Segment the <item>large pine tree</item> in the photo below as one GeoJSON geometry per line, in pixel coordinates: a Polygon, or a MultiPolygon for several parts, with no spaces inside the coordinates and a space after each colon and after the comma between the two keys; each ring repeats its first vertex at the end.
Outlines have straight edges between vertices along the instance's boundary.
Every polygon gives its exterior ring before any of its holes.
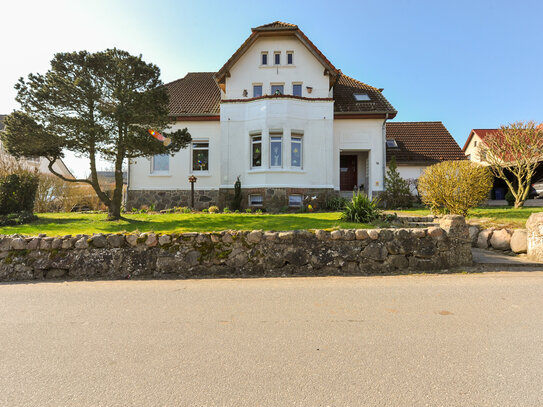
{"type": "Polygon", "coordinates": [[[166,135],[172,140],[168,147],[150,136],[147,130],[151,129],[161,132],[168,129],[171,123],[168,113],[169,96],[160,78],[160,68],[122,50],[109,49],[103,52],[91,53],[86,51],[56,54],[51,62],[51,68],[44,74],[30,74],[26,80],[21,78],[15,87],[17,91],[16,99],[22,107],[5,118],[5,130],[0,134],[5,147],[15,157],[41,156],[49,159],[49,168],[52,173],[69,182],[90,183],[99,198],[108,208],[108,218],[112,220],[120,219],[123,187],[122,166],[125,159],[158,154],[172,154],[187,146],[191,138],[186,128],[166,135]],[[90,179],[67,179],[53,169],[54,162],[63,157],[65,149],[88,158],[90,162],[90,179]],[[96,161],[99,155],[115,164],[115,188],[110,196],[101,189],[97,178],[96,161]]]}

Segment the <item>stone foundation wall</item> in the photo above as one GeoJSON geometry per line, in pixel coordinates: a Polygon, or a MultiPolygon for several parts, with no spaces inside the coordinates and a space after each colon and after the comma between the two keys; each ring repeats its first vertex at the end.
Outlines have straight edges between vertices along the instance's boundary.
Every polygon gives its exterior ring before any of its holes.
{"type": "Polygon", "coordinates": [[[158,235],[153,233],[65,236],[61,238],[8,236],[0,238],[0,281],[65,278],[70,279],[117,279],[137,277],[150,278],[236,277],[257,276],[364,275],[429,271],[471,265],[472,257],[467,227],[462,216],[446,216],[440,220],[440,226],[427,228],[358,230],[265,232],[257,231],[229,231],[217,233],[191,233],[158,235]]]}
{"type": "Polygon", "coordinates": [[[540,213],[535,213],[530,216],[526,224],[527,232],[527,254],[529,259],[536,261],[543,262],[543,212],[538,212],[540,213]]]}
{"type": "MultiPolygon", "coordinates": [[[[254,189],[242,188],[242,209],[249,208],[249,195],[254,194],[260,194],[263,198],[263,203],[262,207],[250,207],[256,209],[260,208],[269,212],[277,212],[288,207],[288,196],[292,194],[299,194],[303,196],[305,204],[311,203],[315,208],[324,208],[324,204],[327,198],[332,195],[338,195],[338,192],[332,189],[284,188],[258,188],[254,189]]],[[[161,210],[175,207],[190,206],[191,196],[190,190],[129,190],[127,193],[126,210],[154,205],[156,210],[161,210]]],[[[232,208],[232,203],[234,196],[234,188],[230,189],[210,190],[195,190],[195,209],[200,210],[216,204],[221,210],[227,207],[232,208]]]]}

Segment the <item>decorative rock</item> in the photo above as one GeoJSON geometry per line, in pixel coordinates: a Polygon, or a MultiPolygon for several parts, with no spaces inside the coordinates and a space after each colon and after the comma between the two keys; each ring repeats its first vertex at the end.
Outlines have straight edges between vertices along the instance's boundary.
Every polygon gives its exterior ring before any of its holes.
{"type": "Polygon", "coordinates": [[[171,243],[171,239],[170,235],[160,235],[158,238],[158,244],[161,246],[163,246],[171,243]]]}
{"type": "Polygon", "coordinates": [[[39,249],[42,250],[47,250],[51,249],[51,243],[53,239],[54,238],[48,237],[44,238],[42,238],[39,244],[39,249]]]}
{"type": "Polygon", "coordinates": [[[440,227],[431,227],[429,228],[428,228],[427,232],[429,236],[437,240],[443,240],[445,237],[445,231],[440,227]]]}
{"type": "Polygon", "coordinates": [[[221,240],[221,235],[216,233],[212,233],[210,236],[212,242],[215,243],[219,243],[221,240]]]}
{"type": "Polygon", "coordinates": [[[146,234],[146,239],[145,244],[149,247],[154,247],[158,244],[158,240],[157,237],[155,233],[148,233],[150,234],[146,234]]]}
{"type": "Polygon", "coordinates": [[[60,249],[62,245],[62,240],[59,238],[54,238],[51,243],[51,248],[54,249],[60,249]]]}
{"type": "Polygon", "coordinates": [[[361,253],[362,256],[371,259],[381,261],[385,260],[388,254],[388,252],[386,248],[378,243],[374,242],[373,242],[364,248],[364,249],[361,253]]]}
{"type": "Polygon", "coordinates": [[[480,232],[478,236],[477,243],[477,247],[481,249],[487,249],[489,246],[489,241],[493,233],[493,229],[485,229],[480,232]]]}
{"type": "Polygon", "coordinates": [[[385,263],[390,265],[396,269],[404,269],[408,267],[409,266],[409,262],[406,256],[404,255],[389,255],[386,260],[385,263]]]}
{"type": "Polygon", "coordinates": [[[271,241],[273,241],[277,239],[278,235],[278,233],[276,232],[265,232],[264,235],[264,239],[271,241]]]}
{"type": "Polygon", "coordinates": [[[97,234],[99,235],[94,235],[89,239],[91,244],[95,247],[98,248],[103,248],[107,246],[107,241],[105,236],[101,234],[97,234]]]}
{"type": "Polygon", "coordinates": [[[510,232],[506,229],[500,229],[502,230],[497,230],[493,232],[490,239],[490,243],[494,249],[501,250],[510,250],[511,246],[510,247],[511,236],[510,232]]]}
{"type": "Polygon", "coordinates": [[[71,236],[70,238],[62,240],[61,248],[64,249],[71,249],[72,247],[72,241],[71,236]]]}
{"type": "Polygon", "coordinates": [[[363,229],[357,229],[355,232],[355,236],[356,240],[364,240],[368,238],[369,236],[367,231],[363,229]]]}
{"type": "Polygon", "coordinates": [[[326,231],[319,229],[315,231],[315,235],[318,240],[325,240],[328,238],[328,234],[326,231]]]}
{"type": "Polygon", "coordinates": [[[367,231],[369,237],[373,240],[377,240],[379,237],[379,231],[374,229],[372,229],[367,231]]]}
{"type": "Polygon", "coordinates": [[[343,232],[340,230],[335,230],[331,232],[330,236],[332,240],[337,240],[342,239],[343,235],[343,232]]]}
{"type": "Polygon", "coordinates": [[[225,233],[222,237],[223,244],[224,243],[229,243],[227,244],[233,243],[233,239],[230,233],[229,232],[225,232],[225,233]]]}
{"type": "Polygon", "coordinates": [[[418,228],[414,228],[416,229],[412,229],[411,234],[413,237],[418,238],[422,238],[426,236],[426,230],[424,229],[418,228]]]}
{"type": "Polygon", "coordinates": [[[88,237],[84,236],[75,242],[75,248],[80,249],[86,249],[90,246],[89,245],[87,241],[87,238],[88,237]]]}
{"type": "Polygon", "coordinates": [[[468,229],[470,241],[474,247],[477,245],[477,241],[480,230],[480,227],[477,225],[470,225],[468,229]]]}
{"type": "Polygon", "coordinates": [[[255,231],[251,231],[247,236],[247,241],[254,244],[260,242],[262,237],[262,233],[261,231],[253,230],[255,231]]]}
{"type": "Polygon", "coordinates": [[[32,238],[27,244],[27,249],[32,250],[38,250],[40,246],[40,239],[38,238],[32,238]]]}
{"type": "Polygon", "coordinates": [[[119,248],[123,246],[124,242],[124,236],[122,235],[108,235],[106,239],[109,246],[115,248],[119,248]]]}
{"type": "Polygon", "coordinates": [[[139,236],[136,234],[129,234],[125,236],[126,241],[129,245],[133,247],[137,246],[139,236]]]}
{"type": "Polygon", "coordinates": [[[1,239],[0,244],[0,250],[2,251],[6,251],[10,250],[11,245],[11,241],[12,239],[8,237],[5,237],[1,239]]]}
{"type": "Polygon", "coordinates": [[[516,253],[527,253],[527,231],[523,229],[517,229],[512,234],[510,242],[511,250],[516,253]]]}
{"type": "Polygon", "coordinates": [[[289,231],[285,232],[279,232],[278,237],[281,240],[290,240],[294,238],[295,234],[293,231],[289,231]]]}
{"type": "Polygon", "coordinates": [[[16,239],[12,239],[11,242],[10,246],[11,250],[23,250],[27,248],[27,244],[25,240],[26,239],[20,238],[14,238],[16,239]]]}
{"type": "Polygon", "coordinates": [[[352,230],[345,230],[344,233],[344,240],[349,241],[355,240],[356,239],[355,232],[352,230]]]}

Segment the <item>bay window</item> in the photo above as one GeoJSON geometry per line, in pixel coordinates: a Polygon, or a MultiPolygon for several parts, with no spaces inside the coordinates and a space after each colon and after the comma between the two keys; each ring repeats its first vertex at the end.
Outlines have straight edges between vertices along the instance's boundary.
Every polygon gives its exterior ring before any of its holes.
{"type": "Polygon", "coordinates": [[[278,131],[270,131],[270,167],[282,167],[282,132],[278,131]]]}
{"type": "Polygon", "coordinates": [[[257,168],[262,166],[262,138],[260,133],[251,136],[251,168],[257,168]]]}
{"type": "Polygon", "coordinates": [[[303,135],[298,133],[291,133],[291,166],[297,168],[302,168],[302,162],[303,154],[302,156],[303,140],[303,135]]]}

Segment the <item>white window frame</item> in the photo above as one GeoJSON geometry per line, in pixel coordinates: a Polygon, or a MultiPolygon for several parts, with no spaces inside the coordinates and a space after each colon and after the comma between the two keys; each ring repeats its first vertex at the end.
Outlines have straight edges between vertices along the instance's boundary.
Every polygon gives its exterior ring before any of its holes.
{"type": "Polygon", "coordinates": [[[150,174],[153,175],[169,175],[170,173],[171,162],[170,161],[171,156],[168,154],[156,154],[151,157],[150,164],[150,174]],[[160,156],[158,155],[162,156],[163,155],[168,157],[168,169],[166,170],[154,170],[154,166],[155,156],[160,156]]]}
{"type": "Polygon", "coordinates": [[[303,147],[304,141],[304,136],[303,132],[297,132],[293,131],[292,133],[291,131],[291,140],[290,145],[291,151],[290,149],[291,155],[290,157],[291,161],[291,168],[299,169],[302,170],[303,168],[304,160],[303,156],[304,150],[304,145],[303,147]],[[293,141],[294,139],[298,139],[300,140],[299,144],[300,148],[300,165],[295,167],[292,163],[292,155],[293,141]]]}
{"type": "Polygon", "coordinates": [[[210,144],[209,139],[194,139],[191,141],[190,164],[190,172],[192,173],[201,174],[205,174],[209,173],[210,163],[210,144]],[[195,170],[194,167],[194,151],[196,150],[207,150],[208,154],[208,169],[206,170],[195,170]],[[198,143],[207,143],[207,149],[202,147],[195,148],[194,145],[198,143]]]}
{"type": "Polygon", "coordinates": [[[294,51],[287,51],[286,54],[286,65],[294,66],[294,59],[293,57],[294,51]],[[291,57],[291,63],[288,62],[289,54],[291,57]]]}
{"type": "Polygon", "coordinates": [[[269,53],[267,51],[263,51],[262,53],[261,51],[261,55],[260,64],[262,66],[269,66],[269,53]],[[263,60],[263,56],[266,55],[266,62],[264,65],[263,60]]]}
{"type": "Polygon", "coordinates": [[[270,130],[269,135],[269,167],[272,168],[283,168],[284,158],[284,150],[283,146],[284,142],[283,131],[281,130],[270,130]],[[272,165],[272,143],[277,143],[277,140],[272,140],[275,138],[280,138],[280,161],[281,159],[280,165],[272,165]]]}
{"type": "Polygon", "coordinates": [[[263,205],[263,195],[261,194],[249,194],[248,197],[248,205],[251,207],[262,207],[263,205]],[[255,197],[260,197],[260,202],[253,203],[252,198],[257,198],[255,197]]]}
{"type": "Polygon", "coordinates": [[[303,198],[302,194],[289,194],[288,197],[288,206],[291,207],[302,207],[303,205],[303,198]],[[298,197],[300,198],[300,202],[298,203],[292,203],[291,201],[291,197],[298,197]]]}
{"type": "Polygon", "coordinates": [[[369,101],[371,100],[370,96],[367,93],[363,92],[356,92],[358,93],[353,93],[353,96],[356,102],[369,101]]]}
{"type": "Polygon", "coordinates": [[[274,51],[274,56],[273,65],[276,66],[280,66],[281,64],[281,51],[274,51]],[[277,54],[279,57],[279,63],[276,62],[276,58],[277,54]]]}
{"type": "Polygon", "coordinates": [[[250,168],[253,169],[257,169],[262,168],[263,162],[263,141],[262,132],[252,132],[254,133],[250,133],[250,168]],[[261,157],[260,159],[261,161],[260,166],[257,166],[253,165],[254,161],[253,152],[253,145],[259,143],[261,147],[260,146],[261,151],[260,153],[261,157]],[[256,136],[257,137],[261,138],[259,140],[255,140],[256,136]]]}

